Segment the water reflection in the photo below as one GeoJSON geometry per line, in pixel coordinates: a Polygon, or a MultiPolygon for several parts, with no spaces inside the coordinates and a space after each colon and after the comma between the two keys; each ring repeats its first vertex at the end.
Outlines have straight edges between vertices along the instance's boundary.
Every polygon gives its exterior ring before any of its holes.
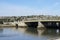
{"type": "Polygon", "coordinates": [[[44,32],[40,35],[47,37],[48,39],[52,39],[56,40],[54,39],[60,38],[60,30],[58,29],[48,29],[44,30],[44,32]]]}
{"type": "Polygon", "coordinates": [[[0,37],[2,35],[3,31],[2,27],[1,29],[0,27],[0,37]]]}
{"type": "Polygon", "coordinates": [[[0,29],[0,33],[3,33],[3,29],[1,27],[0,29]]]}
{"type": "Polygon", "coordinates": [[[37,29],[33,28],[27,28],[25,32],[29,34],[36,35],[38,35],[38,33],[37,29]]]}
{"type": "Polygon", "coordinates": [[[46,29],[40,30],[31,28],[27,28],[25,32],[31,35],[35,35],[39,37],[41,38],[39,39],[43,38],[50,39],[54,39],[55,40],[55,39],[60,37],[60,30],[58,29],[46,29]]]}
{"type": "MultiPolygon", "coordinates": [[[[12,28],[1,28],[0,31],[0,40],[1,38],[1,37],[5,37],[4,40],[7,39],[11,39],[10,38],[15,40],[20,39],[18,40],[22,39],[23,40],[24,37],[24,40],[54,40],[60,38],[60,30],[58,29],[40,29],[40,30],[33,28],[20,28],[16,29],[12,28]],[[8,37],[9,38],[7,38],[7,37],[8,37]]],[[[3,39],[4,38],[2,38],[2,39],[3,39]]]]}
{"type": "Polygon", "coordinates": [[[25,32],[29,34],[39,35],[46,36],[60,36],[60,30],[58,29],[46,29],[40,30],[31,28],[27,28],[25,32]]]}
{"type": "Polygon", "coordinates": [[[60,35],[60,30],[58,29],[48,29],[44,30],[45,31],[41,34],[43,35],[45,35],[52,36],[50,35],[55,36],[60,35]]]}

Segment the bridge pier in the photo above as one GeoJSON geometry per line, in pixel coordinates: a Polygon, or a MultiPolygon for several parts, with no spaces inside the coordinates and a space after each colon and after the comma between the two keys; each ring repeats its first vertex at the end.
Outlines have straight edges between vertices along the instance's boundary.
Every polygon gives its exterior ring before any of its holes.
{"type": "Polygon", "coordinates": [[[39,29],[44,28],[45,28],[43,24],[39,21],[38,24],[37,28],[39,29]]]}
{"type": "Polygon", "coordinates": [[[60,30],[60,21],[58,25],[58,26],[60,30]]]}

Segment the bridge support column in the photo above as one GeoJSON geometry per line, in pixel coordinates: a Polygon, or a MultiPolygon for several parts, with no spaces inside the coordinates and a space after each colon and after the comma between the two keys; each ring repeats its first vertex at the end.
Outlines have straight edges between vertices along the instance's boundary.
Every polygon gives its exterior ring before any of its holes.
{"type": "Polygon", "coordinates": [[[59,23],[57,22],[56,24],[58,28],[59,23]]]}
{"type": "Polygon", "coordinates": [[[43,24],[40,22],[38,22],[38,24],[37,28],[40,29],[38,28],[42,29],[40,28],[45,28],[43,24]]]}
{"type": "Polygon", "coordinates": [[[58,25],[58,26],[60,30],[60,21],[58,25]]]}

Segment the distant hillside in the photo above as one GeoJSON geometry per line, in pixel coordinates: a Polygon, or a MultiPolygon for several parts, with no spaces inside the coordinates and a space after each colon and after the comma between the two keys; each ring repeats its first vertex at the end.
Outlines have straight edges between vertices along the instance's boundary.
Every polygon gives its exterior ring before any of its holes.
{"type": "Polygon", "coordinates": [[[0,16],[0,21],[7,21],[7,22],[12,21],[16,21],[29,20],[34,20],[32,19],[37,20],[60,20],[60,16],[56,16],[46,15],[32,15],[30,16],[0,16]]]}

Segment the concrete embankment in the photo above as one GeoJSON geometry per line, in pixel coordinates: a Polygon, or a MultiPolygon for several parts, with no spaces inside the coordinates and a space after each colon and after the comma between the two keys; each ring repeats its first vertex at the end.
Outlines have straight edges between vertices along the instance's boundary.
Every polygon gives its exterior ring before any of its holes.
{"type": "Polygon", "coordinates": [[[0,27],[16,27],[16,24],[18,24],[18,27],[26,27],[27,26],[24,22],[20,21],[22,22],[4,22],[4,24],[0,24],[0,27]]]}
{"type": "Polygon", "coordinates": [[[24,27],[23,28],[28,26],[23,22],[18,22],[18,26],[20,27],[24,27]]]}

